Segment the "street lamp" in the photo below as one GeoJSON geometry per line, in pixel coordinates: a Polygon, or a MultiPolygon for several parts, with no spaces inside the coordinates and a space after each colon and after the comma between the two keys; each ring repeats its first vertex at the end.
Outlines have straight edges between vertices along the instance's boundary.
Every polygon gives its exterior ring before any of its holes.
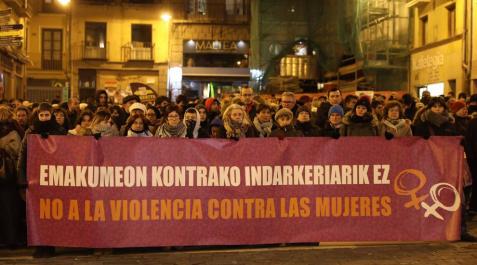
{"type": "Polygon", "coordinates": [[[166,22],[169,22],[171,20],[172,16],[170,13],[166,12],[161,15],[161,19],[166,22]]]}
{"type": "Polygon", "coordinates": [[[70,1],[71,0],[57,0],[60,5],[65,6],[69,5],[70,1]]]}

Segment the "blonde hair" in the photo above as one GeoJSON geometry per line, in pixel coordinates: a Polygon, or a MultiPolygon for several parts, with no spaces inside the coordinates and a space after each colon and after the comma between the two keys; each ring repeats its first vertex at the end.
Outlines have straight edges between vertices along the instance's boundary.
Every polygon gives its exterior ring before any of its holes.
{"type": "Polygon", "coordinates": [[[0,106],[0,121],[11,121],[13,118],[13,112],[8,107],[4,106],[0,106]]]}
{"type": "Polygon", "coordinates": [[[232,127],[230,126],[231,120],[231,116],[230,118],[231,113],[233,110],[238,109],[242,111],[243,112],[243,116],[242,127],[247,127],[247,128],[251,126],[251,123],[249,118],[248,115],[243,107],[237,104],[231,104],[225,111],[223,115],[223,120],[225,129],[228,131],[233,131],[232,127]]]}

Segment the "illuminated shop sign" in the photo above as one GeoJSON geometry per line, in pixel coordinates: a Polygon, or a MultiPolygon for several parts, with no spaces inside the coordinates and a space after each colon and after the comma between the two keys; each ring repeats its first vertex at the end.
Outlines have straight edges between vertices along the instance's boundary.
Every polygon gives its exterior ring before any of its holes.
{"type": "Polygon", "coordinates": [[[218,40],[184,40],[184,53],[247,53],[249,45],[248,42],[243,41],[239,40],[240,41],[218,40]]]}

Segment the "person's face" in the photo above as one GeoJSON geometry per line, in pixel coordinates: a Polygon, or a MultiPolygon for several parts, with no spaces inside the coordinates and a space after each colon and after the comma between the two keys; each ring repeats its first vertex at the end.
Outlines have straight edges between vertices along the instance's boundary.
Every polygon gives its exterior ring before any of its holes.
{"type": "Polygon", "coordinates": [[[124,104],[123,105],[123,109],[124,107],[125,111],[129,113],[129,107],[133,104],[138,102],[135,100],[131,100],[129,101],[124,104]]]}
{"type": "Polygon", "coordinates": [[[21,110],[16,113],[16,118],[17,122],[21,125],[26,125],[28,118],[27,113],[25,111],[21,110]]]}
{"type": "Polygon", "coordinates": [[[15,100],[14,103],[14,107],[16,108],[22,106],[22,102],[18,100],[15,100]]]}
{"type": "Polygon", "coordinates": [[[148,109],[146,113],[146,117],[150,120],[149,121],[153,123],[154,122],[158,119],[157,118],[155,111],[152,109],[148,109]]]}
{"type": "Polygon", "coordinates": [[[269,109],[264,109],[261,111],[256,115],[258,119],[261,123],[268,122],[272,121],[271,120],[271,113],[269,109]]]}
{"type": "Polygon", "coordinates": [[[287,116],[280,116],[279,118],[278,116],[277,123],[278,123],[280,127],[285,127],[291,124],[291,119],[287,116]]]}
{"type": "Polygon", "coordinates": [[[144,115],[144,114],[143,110],[139,109],[133,109],[131,113],[131,116],[138,115],[144,115]]]}
{"type": "Polygon", "coordinates": [[[38,116],[39,120],[43,122],[51,120],[51,113],[48,111],[40,111],[38,114],[38,116]]]}
{"type": "Polygon", "coordinates": [[[353,109],[357,101],[358,100],[354,98],[349,101],[348,102],[346,105],[347,108],[349,109],[353,109]]]}
{"type": "Polygon", "coordinates": [[[70,110],[74,110],[79,109],[79,107],[80,101],[77,99],[75,98],[71,100],[69,106],[70,110]]]}
{"type": "Polygon", "coordinates": [[[360,117],[364,116],[367,112],[367,108],[364,106],[360,105],[356,107],[356,115],[360,117]]]}
{"type": "Polygon", "coordinates": [[[63,125],[65,121],[65,117],[63,113],[61,112],[56,112],[55,115],[56,121],[59,125],[63,125]]]}
{"type": "Polygon", "coordinates": [[[328,99],[330,104],[333,105],[340,104],[341,102],[341,93],[338,91],[331,91],[329,94],[329,99],[328,99]]]}
{"type": "Polygon", "coordinates": [[[330,118],[329,116],[329,120],[332,125],[336,125],[340,124],[342,120],[342,116],[340,114],[336,113],[331,113],[330,118]]]}
{"type": "Polygon", "coordinates": [[[282,96],[281,104],[283,108],[288,108],[286,109],[292,110],[295,106],[296,102],[294,98],[290,96],[282,96]]]}
{"type": "Polygon", "coordinates": [[[99,97],[99,104],[106,104],[107,102],[108,96],[105,94],[100,94],[99,97]]]}
{"type": "Polygon", "coordinates": [[[382,105],[377,105],[375,109],[374,110],[376,114],[382,115],[384,110],[384,106],[382,105]]]}
{"type": "Polygon", "coordinates": [[[165,109],[169,104],[169,102],[165,100],[161,102],[158,107],[161,109],[165,109]]]}
{"type": "Polygon", "coordinates": [[[120,116],[118,111],[116,109],[112,111],[111,116],[112,118],[116,118],[120,116]]]}
{"type": "Polygon", "coordinates": [[[196,121],[197,117],[195,116],[198,116],[194,113],[188,113],[188,112],[184,114],[184,117],[185,121],[196,121]]]}
{"type": "Polygon", "coordinates": [[[144,124],[142,118],[136,118],[132,125],[131,124],[131,129],[134,131],[143,131],[144,129],[144,124]]]}
{"type": "Polygon", "coordinates": [[[211,128],[211,138],[220,138],[220,128],[215,126],[211,128]]]}
{"type": "Polygon", "coordinates": [[[218,102],[214,102],[211,106],[211,111],[215,111],[216,112],[220,111],[220,104],[219,106],[218,102]]]}
{"type": "Polygon", "coordinates": [[[84,128],[86,128],[90,126],[91,122],[91,117],[88,115],[86,115],[82,117],[81,124],[80,126],[84,128]]]}
{"type": "Polygon", "coordinates": [[[199,108],[200,121],[202,122],[206,121],[207,117],[207,114],[206,109],[201,108],[200,110],[199,108]]]}
{"type": "Polygon", "coordinates": [[[461,117],[467,117],[468,115],[468,109],[465,107],[462,108],[458,111],[456,112],[456,116],[461,117]]]}
{"type": "Polygon", "coordinates": [[[308,112],[304,111],[303,111],[298,114],[297,120],[302,123],[305,123],[310,121],[310,116],[308,112]]]}
{"type": "Polygon", "coordinates": [[[399,119],[400,113],[400,108],[397,106],[393,107],[388,110],[388,115],[389,119],[395,120],[399,119]]]}
{"type": "Polygon", "coordinates": [[[445,108],[439,104],[435,104],[431,107],[431,111],[437,114],[442,114],[444,112],[445,108]]]}
{"type": "Polygon", "coordinates": [[[237,123],[242,123],[244,118],[244,115],[242,110],[240,109],[232,109],[230,115],[231,120],[237,123]]]}
{"type": "Polygon", "coordinates": [[[175,127],[180,123],[180,116],[176,111],[169,113],[167,117],[167,121],[170,126],[175,127]]]}
{"type": "Polygon", "coordinates": [[[241,90],[241,98],[243,102],[247,105],[251,103],[252,101],[253,94],[253,90],[250,88],[245,88],[241,90]]]}
{"type": "Polygon", "coordinates": [[[425,91],[422,93],[422,97],[424,98],[431,97],[431,95],[429,91],[425,91]]]}

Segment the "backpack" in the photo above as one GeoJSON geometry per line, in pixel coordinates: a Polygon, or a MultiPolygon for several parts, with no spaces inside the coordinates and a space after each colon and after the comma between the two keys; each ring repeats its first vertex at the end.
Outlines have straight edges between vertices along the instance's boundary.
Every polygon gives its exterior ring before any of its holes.
{"type": "Polygon", "coordinates": [[[15,186],[16,182],[16,162],[4,148],[0,148],[0,185],[14,184],[15,186]]]}

